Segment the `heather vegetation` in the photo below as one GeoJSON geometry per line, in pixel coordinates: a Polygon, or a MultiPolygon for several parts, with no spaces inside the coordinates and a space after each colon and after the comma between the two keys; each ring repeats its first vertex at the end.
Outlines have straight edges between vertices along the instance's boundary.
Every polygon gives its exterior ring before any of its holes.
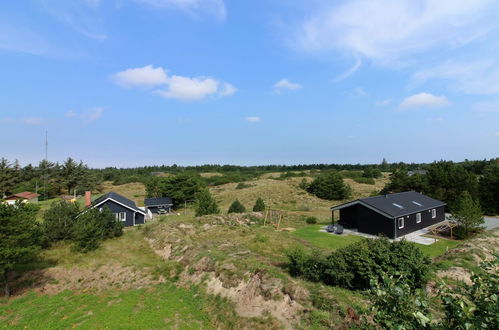
{"type": "Polygon", "coordinates": [[[149,325],[195,328],[367,328],[452,328],[495,327],[497,322],[495,305],[489,304],[497,294],[497,278],[478,266],[477,260],[484,258],[490,262],[497,238],[496,232],[479,233],[481,210],[494,206],[495,186],[482,192],[482,188],[495,182],[495,164],[491,162],[438,163],[405,165],[384,163],[379,165],[288,167],[279,172],[275,167],[255,167],[248,171],[243,167],[232,167],[166,168],[89,170],[104,191],[115,191],[140,203],[145,196],[169,196],[175,199],[175,213],[133,228],[124,228],[107,209],[82,212],[81,199],[76,203],[60,201],[38,203],[43,209],[27,204],[18,208],[5,206],[0,213],[0,235],[13,235],[9,242],[0,241],[3,251],[0,273],[16,298],[1,301],[0,312],[7,327],[32,327],[40,322],[46,313],[62,316],[48,319],[51,327],[94,327],[97,323],[119,328],[123,323],[115,318],[141,314],[126,321],[133,327],[149,325]],[[457,222],[471,233],[464,242],[441,238],[429,247],[403,241],[393,243],[385,239],[370,240],[353,235],[335,235],[324,232],[324,226],[330,223],[330,207],[352,198],[366,197],[385,187],[387,192],[410,188],[452,200],[451,211],[457,222]],[[425,169],[428,173],[408,175],[408,169],[425,169]],[[434,173],[447,172],[445,180],[437,180],[434,173]],[[22,231],[10,225],[20,220],[22,231]],[[462,178],[467,186],[452,182],[462,178]],[[467,284],[459,284],[464,273],[467,284]],[[486,198],[493,202],[485,207],[486,198]]]}

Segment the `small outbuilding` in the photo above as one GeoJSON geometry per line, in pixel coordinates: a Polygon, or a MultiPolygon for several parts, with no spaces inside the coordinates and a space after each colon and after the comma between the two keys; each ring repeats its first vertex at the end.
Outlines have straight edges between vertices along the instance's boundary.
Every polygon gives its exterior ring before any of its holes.
{"type": "Polygon", "coordinates": [[[97,208],[101,210],[107,206],[114,215],[115,213],[116,219],[117,219],[123,222],[124,226],[133,226],[145,223],[145,211],[141,209],[136,206],[135,202],[121,195],[114,192],[110,192],[103,195],[92,202],[89,208],[97,208]]]}
{"type": "Polygon", "coordinates": [[[413,191],[383,195],[358,199],[354,201],[339,205],[331,208],[333,220],[334,222],[334,212],[339,209],[340,217],[339,223],[346,228],[355,229],[359,232],[374,235],[382,235],[390,238],[395,239],[421,229],[428,227],[445,220],[445,203],[413,191]]]}
{"type": "Polygon", "coordinates": [[[153,214],[166,214],[171,212],[172,210],[173,202],[172,204],[172,199],[168,197],[154,197],[152,198],[147,198],[144,200],[144,204],[147,211],[153,214]]]}
{"type": "Polygon", "coordinates": [[[14,194],[5,198],[5,202],[10,205],[12,205],[19,201],[23,203],[37,203],[38,201],[39,194],[31,192],[22,192],[20,193],[14,194]]]}

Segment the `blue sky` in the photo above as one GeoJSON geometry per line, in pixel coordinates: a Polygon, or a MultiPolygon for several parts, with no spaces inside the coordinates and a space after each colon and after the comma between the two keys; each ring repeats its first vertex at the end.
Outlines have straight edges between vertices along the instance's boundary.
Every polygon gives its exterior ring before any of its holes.
{"type": "Polygon", "coordinates": [[[122,167],[159,164],[227,164],[379,163],[383,157],[392,162],[428,162],[441,159],[458,160],[498,157],[499,144],[499,2],[490,0],[435,1],[397,0],[304,1],[292,0],[28,0],[1,2],[0,10],[0,157],[36,163],[44,157],[44,135],[49,134],[49,160],[60,161],[70,156],[95,167],[112,166],[122,167]]]}

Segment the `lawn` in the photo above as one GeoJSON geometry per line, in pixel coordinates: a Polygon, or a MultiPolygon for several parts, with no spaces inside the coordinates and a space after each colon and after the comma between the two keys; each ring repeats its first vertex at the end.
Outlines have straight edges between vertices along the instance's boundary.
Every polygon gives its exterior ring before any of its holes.
{"type": "MultiPolygon", "coordinates": [[[[319,231],[324,225],[311,225],[313,226],[308,226],[297,229],[293,234],[304,240],[309,242],[318,247],[335,250],[356,242],[360,241],[363,237],[352,235],[335,235],[319,231]]],[[[460,244],[459,241],[440,239],[431,245],[426,245],[416,244],[425,254],[432,258],[442,255],[449,249],[454,248],[460,244]]]]}
{"type": "Polygon", "coordinates": [[[433,258],[444,254],[448,250],[456,247],[463,242],[460,241],[443,239],[439,238],[437,242],[430,245],[423,245],[417,244],[420,249],[426,254],[430,257],[433,258]]]}
{"type": "Polygon", "coordinates": [[[208,303],[196,288],[186,289],[180,288],[170,284],[162,284],[148,290],[144,289],[123,291],[110,291],[98,294],[86,293],[74,293],[68,290],[53,296],[33,293],[11,300],[7,303],[0,301],[0,329],[29,328],[59,329],[63,328],[100,329],[118,328],[123,329],[153,329],[166,328],[187,329],[212,328],[209,312],[205,307],[208,303]]]}
{"type": "Polygon", "coordinates": [[[323,248],[335,250],[346,246],[359,241],[363,238],[358,236],[352,235],[341,235],[331,234],[319,231],[324,225],[312,225],[297,229],[293,234],[297,236],[302,239],[307,241],[318,247],[323,248]]]}

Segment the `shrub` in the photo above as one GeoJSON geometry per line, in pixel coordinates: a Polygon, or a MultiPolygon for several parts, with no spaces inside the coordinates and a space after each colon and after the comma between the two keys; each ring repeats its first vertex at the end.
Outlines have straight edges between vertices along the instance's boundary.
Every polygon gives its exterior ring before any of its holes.
{"type": "Polygon", "coordinates": [[[79,213],[79,207],[77,203],[70,203],[62,200],[57,202],[52,203],[49,209],[46,210],[43,215],[43,228],[48,242],[55,242],[61,240],[69,240],[73,238],[74,227],[76,222],[75,218],[79,213]]]}
{"type": "Polygon", "coordinates": [[[85,253],[97,249],[99,246],[101,241],[107,238],[111,238],[121,236],[123,232],[123,225],[107,207],[106,207],[101,211],[95,208],[94,209],[90,209],[80,215],[76,220],[73,233],[74,247],[73,245],[74,250],[85,253]]]}
{"type": "Polygon", "coordinates": [[[213,214],[219,214],[220,210],[216,201],[211,195],[208,189],[204,189],[196,195],[195,215],[198,216],[213,214]]]}
{"type": "Polygon", "coordinates": [[[154,178],[147,182],[146,186],[147,196],[150,197],[166,196],[171,197],[174,205],[182,205],[187,200],[195,199],[197,194],[201,192],[206,186],[203,180],[198,174],[190,173],[182,173],[177,175],[168,177],[160,177],[154,178]]]}
{"type": "Polygon", "coordinates": [[[455,220],[458,225],[455,231],[457,237],[462,239],[467,238],[474,234],[480,229],[480,225],[484,223],[481,208],[479,203],[473,199],[469,193],[466,191],[461,194],[461,196],[455,204],[454,209],[452,213],[452,219],[455,220]]]}
{"type": "Polygon", "coordinates": [[[317,222],[317,218],[313,216],[309,216],[311,217],[307,217],[305,220],[307,224],[316,224],[317,222]]]}
{"type": "Polygon", "coordinates": [[[250,184],[246,184],[248,183],[240,182],[242,183],[238,183],[238,184],[235,188],[235,189],[239,189],[237,190],[248,188],[253,186],[250,184]]]}
{"type": "MultiPolygon", "coordinates": [[[[371,288],[369,292],[369,297],[372,304],[369,311],[373,314],[373,319],[381,329],[419,329],[428,328],[432,319],[429,308],[428,300],[423,290],[419,290],[413,291],[407,283],[402,278],[383,276],[379,282],[373,280],[371,283],[371,288]]],[[[366,319],[365,321],[366,328],[373,328],[366,319]]]]}
{"type": "Polygon", "coordinates": [[[242,213],[246,211],[245,207],[244,206],[239,200],[235,200],[230,206],[228,210],[228,213],[242,213]]]}
{"type": "Polygon", "coordinates": [[[255,237],[255,242],[258,242],[263,243],[267,242],[269,238],[268,237],[268,236],[260,234],[261,233],[257,233],[255,237]]]}
{"type": "Polygon", "coordinates": [[[256,201],[254,206],[253,207],[253,211],[256,212],[261,212],[265,210],[265,204],[262,198],[259,197],[256,201]]]}
{"type": "Polygon", "coordinates": [[[324,264],[322,255],[319,250],[314,250],[311,254],[307,254],[301,247],[297,247],[287,251],[287,256],[289,261],[288,266],[287,264],[289,273],[293,276],[302,276],[308,280],[317,282],[322,279],[323,269],[324,264]]]}
{"type": "Polygon", "coordinates": [[[341,175],[334,171],[330,171],[320,175],[311,183],[307,189],[307,191],[315,195],[320,198],[330,200],[338,200],[345,199],[349,197],[351,193],[351,188],[344,183],[341,175]]]}
{"type": "Polygon", "coordinates": [[[367,167],[369,168],[364,169],[363,174],[362,172],[362,177],[367,178],[380,178],[382,175],[381,171],[379,169],[375,168],[367,167]]]}
{"type": "Polygon", "coordinates": [[[333,252],[328,257],[319,257],[315,254],[307,255],[303,251],[288,253],[288,257],[290,264],[290,273],[295,276],[299,275],[313,281],[321,281],[329,285],[335,285],[352,289],[369,289],[371,280],[380,280],[381,276],[402,276],[407,284],[412,288],[422,287],[426,282],[430,269],[430,260],[414,244],[405,241],[391,242],[385,238],[379,239],[366,239],[333,252]]]}
{"type": "Polygon", "coordinates": [[[300,186],[298,187],[304,190],[307,190],[309,185],[307,179],[305,178],[303,178],[300,182],[298,186],[300,186]]]}

